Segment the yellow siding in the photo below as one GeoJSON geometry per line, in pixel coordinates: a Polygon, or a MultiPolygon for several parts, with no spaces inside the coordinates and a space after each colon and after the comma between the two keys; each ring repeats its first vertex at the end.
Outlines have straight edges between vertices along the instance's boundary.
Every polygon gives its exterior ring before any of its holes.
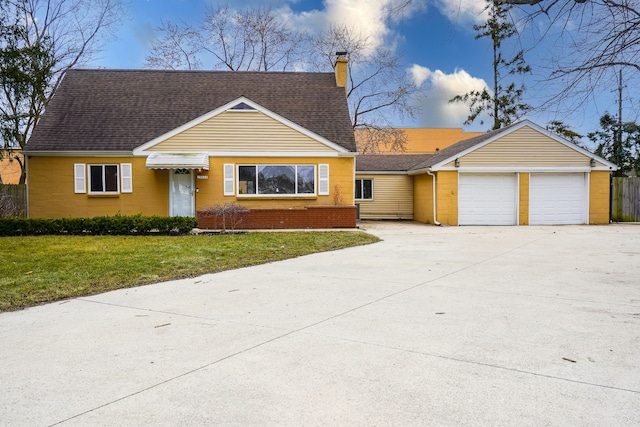
{"type": "Polygon", "coordinates": [[[589,224],[605,224],[609,223],[610,215],[610,173],[607,171],[592,171],[590,174],[590,180],[589,184],[590,188],[589,197],[589,224]]]}
{"type": "Polygon", "coordinates": [[[196,198],[196,211],[214,205],[236,202],[248,208],[290,208],[314,205],[354,205],[354,157],[306,158],[282,158],[244,157],[240,158],[234,157],[210,157],[210,171],[204,171],[197,174],[208,176],[208,180],[196,180],[196,185],[199,189],[196,198]],[[287,196],[276,197],[224,196],[223,189],[223,170],[224,164],[243,164],[247,165],[256,164],[311,164],[315,165],[322,164],[328,164],[330,177],[329,185],[331,193],[327,196],[291,197],[287,196]]]}
{"type": "Polygon", "coordinates": [[[414,219],[420,222],[432,224],[434,223],[433,216],[433,177],[427,174],[422,174],[414,176],[414,219]]]}
{"type": "MultiPolygon", "coordinates": [[[[505,166],[509,167],[528,166],[534,167],[549,166],[580,166],[585,167],[589,166],[590,157],[584,155],[527,126],[525,126],[492,142],[470,153],[459,158],[461,167],[490,166],[505,166]]],[[[446,166],[454,166],[452,161],[446,166]]]]}
{"type": "Polygon", "coordinates": [[[439,171],[436,176],[436,202],[437,216],[436,218],[439,223],[447,225],[458,225],[458,171],[439,171]]]}
{"type": "MultiPolygon", "coordinates": [[[[463,140],[484,134],[481,132],[466,132],[459,128],[402,128],[407,140],[404,146],[403,154],[431,154],[463,140]]],[[[378,147],[381,154],[400,154],[400,153],[392,151],[392,147],[388,147],[381,143],[378,147]]],[[[367,131],[356,130],[355,135],[356,141],[366,141],[367,135],[367,131]]]]}
{"type": "Polygon", "coordinates": [[[407,138],[407,143],[405,147],[405,154],[429,154],[434,153],[458,142],[467,139],[484,134],[481,132],[466,132],[459,128],[402,128],[407,138]]]}
{"type": "Polygon", "coordinates": [[[335,150],[283,124],[260,112],[225,112],[209,119],[151,147],[149,151],[161,151],[170,152],[174,151],[207,152],[266,152],[270,151],[313,152],[334,152],[335,150]]]}
{"type": "Polygon", "coordinates": [[[530,177],[529,173],[520,173],[519,176],[520,185],[519,196],[519,225],[529,225],[529,187],[530,177]]]}
{"type": "Polygon", "coordinates": [[[28,161],[28,182],[29,216],[35,218],[87,217],[121,214],[169,215],[169,176],[167,170],[157,171],[147,170],[145,166],[146,158],[122,157],[108,157],[104,158],[88,157],[48,157],[32,156],[28,161]],[[133,171],[133,193],[126,193],[105,197],[74,193],[74,163],[101,164],[131,163],[133,171]]]}
{"type": "Polygon", "coordinates": [[[360,219],[413,219],[413,177],[406,175],[356,175],[356,179],[372,179],[373,183],[373,200],[360,200],[356,201],[360,206],[360,219]]]}
{"type": "MultiPolygon", "coordinates": [[[[106,157],[102,158],[90,157],[44,157],[34,156],[29,161],[29,215],[34,218],[86,217],[121,214],[169,215],[169,170],[150,170],[145,167],[146,157],[106,157]],[[132,163],[133,193],[124,193],[114,196],[91,196],[87,194],[74,194],[74,163],[101,164],[132,163]]],[[[353,205],[354,185],[354,158],[244,158],[212,158],[210,160],[210,170],[197,172],[194,174],[208,177],[208,179],[196,179],[195,183],[199,190],[195,197],[196,210],[219,204],[237,202],[249,208],[267,208],[271,207],[288,208],[315,205],[353,205]],[[223,167],[224,163],[243,164],[330,164],[330,196],[297,197],[241,198],[223,195],[223,167]]]]}

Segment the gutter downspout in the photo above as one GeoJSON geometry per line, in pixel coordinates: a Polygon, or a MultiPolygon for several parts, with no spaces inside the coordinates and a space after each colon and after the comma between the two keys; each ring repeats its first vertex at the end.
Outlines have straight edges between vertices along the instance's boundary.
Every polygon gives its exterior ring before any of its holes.
{"type": "Polygon", "coordinates": [[[432,183],[433,187],[432,191],[433,195],[433,214],[434,218],[433,218],[435,226],[441,226],[441,222],[440,224],[436,219],[436,189],[436,177],[431,171],[427,170],[426,173],[432,177],[432,183]]]}

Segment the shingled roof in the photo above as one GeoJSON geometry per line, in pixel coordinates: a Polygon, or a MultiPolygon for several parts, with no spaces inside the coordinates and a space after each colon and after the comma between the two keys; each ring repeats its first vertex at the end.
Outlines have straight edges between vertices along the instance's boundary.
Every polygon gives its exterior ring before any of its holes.
{"type": "Polygon", "coordinates": [[[511,128],[520,123],[516,123],[501,129],[495,130],[467,139],[460,141],[441,150],[440,150],[432,156],[414,167],[413,170],[417,170],[429,168],[445,160],[455,156],[473,147],[482,143],[499,134],[507,132],[511,128]]]}
{"type": "Polygon", "coordinates": [[[430,154],[375,154],[373,155],[358,155],[356,161],[356,171],[361,172],[406,172],[434,155],[430,154]]]}
{"type": "Polygon", "coordinates": [[[253,72],[137,70],[78,70],[69,70],[26,145],[26,152],[51,151],[130,151],[145,143],[242,96],[312,132],[351,151],[356,151],[354,136],[343,87],[337,87],[334,73],[253,72]]]}

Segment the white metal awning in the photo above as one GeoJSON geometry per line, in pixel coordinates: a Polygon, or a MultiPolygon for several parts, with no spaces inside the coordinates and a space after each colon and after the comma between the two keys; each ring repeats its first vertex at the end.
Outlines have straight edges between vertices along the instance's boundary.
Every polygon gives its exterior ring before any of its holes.
{"type": "Polygon", "coordinates": [[[146,167],[149,169],[198,169],[209,170],[209,155],[206,153],[153,153],[148,156],[146,162],[146,167]]]}

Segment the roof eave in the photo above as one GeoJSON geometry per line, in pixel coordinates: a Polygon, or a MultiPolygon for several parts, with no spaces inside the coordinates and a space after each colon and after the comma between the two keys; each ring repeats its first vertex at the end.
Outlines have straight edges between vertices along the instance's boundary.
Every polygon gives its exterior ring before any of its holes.
{"type": "Polygon", "coordinates": [[[118,150],[119,151],[101,150],[92,151],[84,150],[46,150],[30,151],[26,150],[22,152],[29,156],[51,156],[62,157],[60,156],[69,157],[114,157],[131,156],[133,155],[132,151],[128,151],[118,150]]]}

